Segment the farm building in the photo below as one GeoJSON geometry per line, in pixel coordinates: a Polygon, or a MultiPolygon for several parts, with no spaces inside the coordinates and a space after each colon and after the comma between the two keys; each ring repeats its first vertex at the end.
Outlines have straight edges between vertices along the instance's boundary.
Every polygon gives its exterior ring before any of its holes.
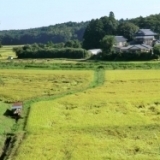
{"type": "Polygon", "coordinates": [[[144,44],[148,45],[153,46],[154,41],[156,40],[155,37],[156,35],[157,37],[157,33],[154,32],[149,29],[139,29],[138,32],[135,33],[135,35],[134,40],[136,44],[144,44]]]}
{"type": "Polygon", "coordinates": [[[128,42],[131,45],[126,46],[127,43],[126,44],[126,39],[122,36],[115,36],[116,39],[117,37],[117,43],[114,47],[116,51],[121,52],[134,52],[138,51],[143,52],[152,52],[154,43],[156,42],[158,44],[159,41],[156,41],[155,36],[157,36],[157,33],[155,33],[149,29],[140,29],[135,33],[134,38],[134,40],[130,42],[128,42]]]}
{"type": "Polygon", "coordinates": [[[120,50],[116,49],[120,52],[129,52],[127,51],[131,52],[135,52],[137,51],[144,52],[151,52],[153,47],[149,46],[151,45],[141,44],[136,44],[134,45],[130,45],[126,47],[122,47],[118,49],[120,50]]]}
{"type": "Polygon", "coordinates": [[[21,102],[15,102],[17,103],[13,103],[11,107],[11,109],[13,113],[13,114],[18,115],[20,115],[22,110],[23,103],[21,102]]]}
{"type": "Polygon", "coordinates": [[[100,49],[89,49],[91,50],[87,50],[93,55],[96,55],[102,52],[102,50],[100,49]]]}
{"type": "Polygon", "coordinates": [[[122,36],[115,36],[114,39],[115,37],[115,42],[116,42],[115,46],[118,47],[122,47],[126,46],[127,42],[127,39],[122,36]]]}

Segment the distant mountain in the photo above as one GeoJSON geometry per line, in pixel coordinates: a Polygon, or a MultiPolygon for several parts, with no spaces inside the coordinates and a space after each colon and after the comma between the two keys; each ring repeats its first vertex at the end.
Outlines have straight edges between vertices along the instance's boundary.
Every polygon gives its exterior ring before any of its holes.
{"type": "Polygon", "coordinates": [[[30,29],[16,30],[6,30],[0,31],[0,40],[3,45],[11,45],[24,44],[43,43],[51,42],[56,43],[64,42],[77,39],[77,40],[82,41],[83,35],[86,28],[89,22],[82,22],[78,23],[74,22],[69,22],[65,23],[53,25],[46,27],[42,27],[30,29]]]}

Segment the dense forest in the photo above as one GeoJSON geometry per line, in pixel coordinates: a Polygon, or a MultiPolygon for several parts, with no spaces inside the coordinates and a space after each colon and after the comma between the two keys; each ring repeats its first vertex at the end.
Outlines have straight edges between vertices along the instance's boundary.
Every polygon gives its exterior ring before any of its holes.
{"type": "Polygon", "coordinates": [[[0,40],[3,45],[12,45],[25,44],[42,43],[46,43],[50,41],[51,42],[55,43],[66,42],[70,40],[77,40],[82,41],[83,35],[86,28],[89,22],[82,22],[78,23],[74,22],[69,22],[65,23],[53,25],[46,27],[42,27],[30,29],[20,30],[6,30],[0,31],[0,40]]]}
{"type": "Polygon", "coordinates": [[[132,19],[123,19],[117,20],[113,12],[110,12],[109,16],[105,16],[98,19],[92,19],[91,21],[87,22],[82,22],[78,23],[74,22],[70,22],[59,24],[53,25],[46,27],[42,27],[30,29],[22,30],[6,30],[0,31],[0,40],[3,46],[4,45],[12,45],[23,44],[44,43],[50,42],[57,43],[64,42],[64,43],[70,40],[75,40],[84,41],[84,43],[83,47],[87,49],[90,48],[96,48],[100,46],[99,40],[107,34],[108,35],[122,35],[126,37],[127,39],[131,40],[133,35],[138,28],[148,28],[160,34],[160,14],[152,15],[145,17],[140,17],[142,16],[132,19]]]}

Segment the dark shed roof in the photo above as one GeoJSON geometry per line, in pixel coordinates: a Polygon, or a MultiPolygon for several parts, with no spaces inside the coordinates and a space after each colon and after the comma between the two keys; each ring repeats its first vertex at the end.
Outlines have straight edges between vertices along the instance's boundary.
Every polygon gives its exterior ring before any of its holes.
{"type": "Polygon", "coordinates": [[[135,36],[154,36],[158,34],[154,32],[149,29],[140,29],[136,32],[135,36]]]}

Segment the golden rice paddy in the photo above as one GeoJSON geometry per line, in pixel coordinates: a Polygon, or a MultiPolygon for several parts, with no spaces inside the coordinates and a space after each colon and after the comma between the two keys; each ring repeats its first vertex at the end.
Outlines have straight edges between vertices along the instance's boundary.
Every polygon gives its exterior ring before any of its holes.
{"type": "Polygon", "coordinates": [[[160,159],[160,128],[159,124],[160,116],[160,71],[156,70],[131,70],[120,71],[116,70],[114,71],[106,71],[106,76],[104,85],[93,89],[89,89],[83,92],[70,95],[55,100],[38,102],[32,105],[26,128],[26,135],[13,159],[18,160],[38,160],[36,159],[45,160],[105,160],[109,159],[118,160],[145,160],[149,159],[156,160],[160,159]]]}
{"type": "Polygon", "coordinates": [[[9,70],[5,69],[6,70],[0,70],[0,100],[9,102],[18,101],[22,101],[42,96],[51,96],[62,93],[67,93],[67,92],[76,90],[81,89],[86,87],[90,84],[93,79],[93,72],[91,71],[62,71],[35,70],[12,70],[14,69],[9,70]]]}

